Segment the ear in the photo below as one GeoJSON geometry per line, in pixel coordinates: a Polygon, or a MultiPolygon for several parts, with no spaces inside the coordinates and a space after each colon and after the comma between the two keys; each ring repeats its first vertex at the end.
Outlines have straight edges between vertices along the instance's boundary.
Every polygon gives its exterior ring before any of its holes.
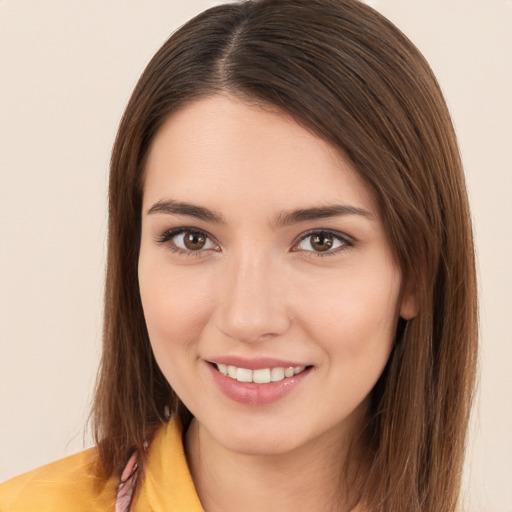
{"type": "Polygon", "coordinates": [[[400,307],[400,317],[405,320],[409,320],[413,318],[417,315],[419,311],[418,302],[415,291],[410,289],[407,287],[403,295],[400,307]]]}

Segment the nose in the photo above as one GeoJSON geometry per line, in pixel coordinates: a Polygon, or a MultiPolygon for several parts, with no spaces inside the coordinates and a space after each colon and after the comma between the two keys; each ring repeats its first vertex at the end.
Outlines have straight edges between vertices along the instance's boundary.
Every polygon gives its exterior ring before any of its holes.
{"type": "Polygon", "coordinates": [[[222,273],[217,305],[217,327],[222,333],[230,338],[243,342],[255,342],[269,339],[282,335],[290,327],[291,317],[288,305],[289,290],[286,284],[286,271],[268,255],[262,254],[236,257],[227,262],[222,273]]]}

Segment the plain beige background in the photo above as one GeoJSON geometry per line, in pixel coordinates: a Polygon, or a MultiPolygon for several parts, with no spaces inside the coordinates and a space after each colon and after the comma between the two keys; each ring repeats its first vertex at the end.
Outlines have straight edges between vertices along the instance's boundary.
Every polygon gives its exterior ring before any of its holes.
{"type": "MultiPolygon", "coordinates": [[[[120,116],[136,81],[150,57],[173,30],[196,13],[219,2],[200,0],[179,1],[149,0],[0,0],[0,480],[84,448],[84,427],[100,351],[102,300],[106,228],[106,190],[109,154],[120,116]]],[[[371,0],[366,1],[394,21],[424,53],[437,74],[453,114],[465,163],[473,210],[478,251],[481,304],[482,343],[479,390],[472,425],[465,479],[466,509],[472,512],[512,512],[512,271],[512,2],[508,0],[371,0]]]]}

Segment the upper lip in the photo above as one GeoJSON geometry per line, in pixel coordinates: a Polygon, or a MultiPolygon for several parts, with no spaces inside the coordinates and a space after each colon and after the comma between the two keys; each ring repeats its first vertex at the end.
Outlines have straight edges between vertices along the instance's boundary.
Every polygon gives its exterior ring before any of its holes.
{"type": "Polygon", "coordinates": [[[279,359],[272,357],[263,357],[249,358],[237,356],[219,356],[206,360],[211,363],[222,364],[229,366],[234,366],[238,368],[243,368],[253,370],[269,368],[276,368],[281,367],[286,368],[291,367],[310,366],[306,363],[289,360],[279,359]]]}

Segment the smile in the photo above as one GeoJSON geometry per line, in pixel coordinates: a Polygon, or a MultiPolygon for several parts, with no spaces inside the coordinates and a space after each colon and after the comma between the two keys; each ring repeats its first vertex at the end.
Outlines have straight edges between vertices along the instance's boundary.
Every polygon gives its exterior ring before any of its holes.
{"type": "Polygon", "coordinates": [[[231,378],[239,382],[248,383],[266,384],[272,382],[278,382],[284,379],[292,377],[304,371],[306,367],[304,366],[292,367],[280,367],[256,369],[254,370],[217,363],[213,364],[221,374],[231,378]]]}

